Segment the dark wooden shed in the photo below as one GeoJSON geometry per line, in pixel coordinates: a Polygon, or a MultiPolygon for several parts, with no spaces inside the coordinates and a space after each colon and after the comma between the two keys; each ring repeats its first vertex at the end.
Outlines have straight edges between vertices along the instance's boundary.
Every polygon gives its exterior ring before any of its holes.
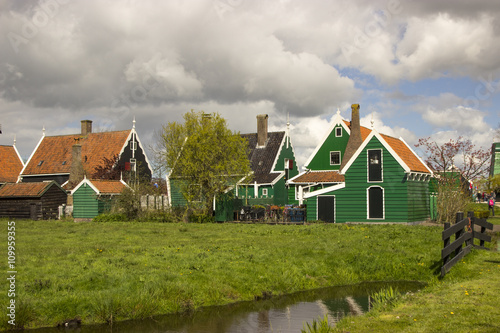
{"type": "Polygon", "coordinates": [[[15,219],[27,219],[38,220],[57,219],[59,206],[67,203],[67,192],[54,181],[49,182],[27,183],[7,183],[0,188],[0,217],[15,219]]]}

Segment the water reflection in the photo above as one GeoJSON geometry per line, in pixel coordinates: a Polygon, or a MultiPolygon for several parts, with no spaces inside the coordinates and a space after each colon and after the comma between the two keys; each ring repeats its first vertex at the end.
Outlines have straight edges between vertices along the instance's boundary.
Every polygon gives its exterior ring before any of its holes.
{"type": "MultiPolygon", "coordinates": [[[[348,286],[324,288],[306,292],[302,292],[261,301],[237,303],[225,306],[203,308],[190,315],[183,315],[179,314],[159,316],[148,320],[119,322],[111,326],[106,325],[84,326],[72,332],[96,333],[117,332],[131,333],[140,332],[150,333],[155,332],[161,333],[253,333],[300,332],[305,322],[311,323],[313,319],[322,318],[326,315],[330,323],[334,323],[347,315],[359,315],[369,311],[369,294],[391,286],[401,292],[414,291],[422,288],[424,284],[416,282],[393,282],[389,283],[366,283],[348,286]]],[[[40,333],[49,333],[62,332],[55,328],[34,330],[33,332],[40,333]]]]}

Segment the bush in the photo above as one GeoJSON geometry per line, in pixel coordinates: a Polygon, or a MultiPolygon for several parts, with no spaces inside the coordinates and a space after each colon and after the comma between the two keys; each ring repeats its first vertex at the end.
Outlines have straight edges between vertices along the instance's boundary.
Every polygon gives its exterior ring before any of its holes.
{"type": "Polygon", "coordinates": [[[474,216],[477,218],[485,219],[489,217],[490,212],[488,211],[474,211],[474,216]]]}
{"type": "Polygon", "coordinates": [[[214,217],[208,215],[202,212],[192,211],[188,216],[188,221],[194,223],[210,223],[215,221],[214,217]]]}
{"type": "Polygon", "coordinates": [[[129,220],[125,214],[117,213],[108,213],[106,214],[101,214],[93,218],[92,222],[118,222],[129,221],[129,220]]]}

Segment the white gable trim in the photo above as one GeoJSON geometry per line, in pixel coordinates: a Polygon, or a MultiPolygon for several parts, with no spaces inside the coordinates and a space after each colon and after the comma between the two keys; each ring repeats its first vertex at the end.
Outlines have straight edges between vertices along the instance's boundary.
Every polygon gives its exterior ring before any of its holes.
{"type": "Polygon", "coordinates": [[[29,164],[31,161],[31,160],[38,149],[42,142],[45,137],[45,135],[44,134],[40,140],[32,153],[29,158],[25,165],[24,165],[22,170],[19,175],[17,183],[18,182],[20,182],[24,173],[24,172],[26,168],[29,164]]]}
{"type": "Polygon", "coordinates": [[[71,195],[73,195],[79,188],[85,184],[86,184],[92,188],[96,194],[100,194],[99,190],[85,177],[71,192],[71,195]]]}
{"type": "Polygon", "coordinates": [[[407,164],[406,164],[392,148],[383,138],[376,130],[372,130],[371,132],[361,145],[353,155],[348,162],[339,173],[344,175],[360,154],[366,147],[373,137],[376,137],[387,151],[392,155],[401,166],[407,174],[411,171],[407,164]]]}
{"type": "Polygon", "coordinates": [[[326,133],[326,134],[317,146],[304,165],[307,166],[311,163],[312,160],[326,141],[335,128],[339,125],[341,125],[348,134],[350,135],[350,131],[346,124],[345,124],[344,120],[340,114],[341,113],[337,113],[329,129],[326,133]]]}
{"type": "Polygon", "coordinates": [[[139,145],[145,158],[148,168],[150,171],[152,175],[153,173],[153,169],[152,171],[151,165],[147,157],[146,152],[143,146],[135,129],[136,128],[132,128],[119,154],[119,159],[125,150],[129,145],[129,143],[133,136],[134,134],[135,140],[139,145]]]}
{"type": "Polygon", "coordinates": [[[304,195],[304,197],[305,199],[317,196],[323,194],[338,190],[344,188],[345,188],[345,182],[336,185],[324,188],[316,191],[310,192],[304,195]]]}

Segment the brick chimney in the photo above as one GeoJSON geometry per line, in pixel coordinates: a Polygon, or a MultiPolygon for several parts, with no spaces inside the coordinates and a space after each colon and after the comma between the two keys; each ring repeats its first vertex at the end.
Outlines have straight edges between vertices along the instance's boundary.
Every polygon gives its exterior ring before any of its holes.
{"type": "Polygon", "coordinates": [[[355,153],[362,143],[361,133],[360,126],[360,114],[359,116],[360,104],[352,104],[351,107],[352,111],[350,129],[350,135],[341,163],[340,170],[342,170],[345,165],[355,153]]]}
{"type": "Polygon", "coordinates": [[[82,162],[82,158],[81,154],[82,146],[79,144],[74,144],[72,147],[72,158],[70,171],[70,175],[68,181],[71,189],[78,184],[84,177],[84,170],[82,162]]]}
{"type": "Polygon", "coordinates": [[[92,133],[92,120],[82,120],[81,123],[81,135],[84,136],[88,135],[88,134],[92,133]]]}
{"type": "Polygon", "coordinates": [[[262,115],[257,115],[257,147],[265,147],[268,135],[268,115],[266,114],[260,114],[262,115]]]}

